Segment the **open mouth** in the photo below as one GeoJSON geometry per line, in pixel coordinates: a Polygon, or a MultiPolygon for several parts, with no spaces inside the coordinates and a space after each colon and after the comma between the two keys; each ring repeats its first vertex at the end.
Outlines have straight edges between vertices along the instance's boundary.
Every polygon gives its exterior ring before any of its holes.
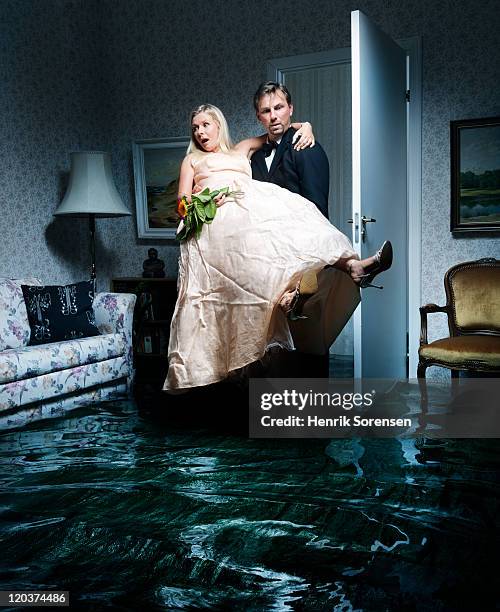
{"type": "Polygon", "coordinates": [[[202,145],[205,145],[208,141],[209,143],[209,138],[202,138],[200,141],[202,145]]]}

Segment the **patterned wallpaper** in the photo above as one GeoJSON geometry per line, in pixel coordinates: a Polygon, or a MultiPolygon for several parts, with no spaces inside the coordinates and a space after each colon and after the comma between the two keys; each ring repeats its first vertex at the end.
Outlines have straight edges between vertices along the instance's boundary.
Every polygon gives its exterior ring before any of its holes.
{"type": "Polygon", "coordinates": [[[56,219],[51,215],[64,194],[69,172],[69,151],[94,147],[105,147],[106,141],[99,120],[99,98],[96,80],[98,38],[93,34],[92,19],[84,2],[50,1],[0,0],[0,82],[0,105],[2,116],[0,124],[0,204],[2,213],[0,217],[0,275],[18,277],[33,274],[47,281],[69,281],[82,278],[86,272],[88,251],[86,247],[87,233],[81,220],[56,219]]]}
{"type": "MultiPolygon", "coordinates": [[[[250,103],[254,89],[265,76],[266,59],[349,46],[351,9],[361,9],[394,38],[422,36],[423,52],[423,175],[422,300],[443,303],[442,277],[447,268],[458,261],[500,254],[500,238],[489,236],[452,237],[449,231],[449,120],[500,114],[500,15],[497,0],[440,1],[363,0],[355,3],[344,0],[275,0],[262,2],[217,0],[0,0],[1,84],[0,165],[0,276],[36,275],[49,282],[80,280],[86,275],[89,255],[85,222],[80,219],[55,219],[52,214],[65,191],[71,150],[109,149],[119,192],[134,214],[131,218],[97,220],[97,256],[100,287],[107,287],[112,276],[139,275],[149,246],[156,245],[169,273],[175,274],[178,251],[172,243],[136,239],[131,142],[136,139],[185,135],[188,131],[187,118],[189,109],[207,100],[222,107],[236,139],[259,131],[250,103]]],[[[444,321],[430,330],[445,334],[444,321]]]]}

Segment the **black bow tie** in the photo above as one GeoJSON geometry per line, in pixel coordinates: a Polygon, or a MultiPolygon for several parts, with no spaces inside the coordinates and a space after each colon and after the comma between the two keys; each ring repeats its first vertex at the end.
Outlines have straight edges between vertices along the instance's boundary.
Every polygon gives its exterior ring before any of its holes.
{"type": "Polygon", "coordinates": [[[267,157],[272,153],[273,149],[277,148],[278,147],[278,143],[274,141],[270,141],[263,144],[262,149],[263,151],[265,156],[267,157]]]}

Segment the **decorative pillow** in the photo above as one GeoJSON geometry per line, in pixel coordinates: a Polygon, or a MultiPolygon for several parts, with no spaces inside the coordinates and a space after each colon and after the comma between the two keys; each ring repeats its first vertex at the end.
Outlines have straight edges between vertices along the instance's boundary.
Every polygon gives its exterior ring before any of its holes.
{"type": "Polygon", "coordinates": [[[38,287],[21,285],[26,305],[31,332],[30,345],[35,345],[99,335],[99,331],[95,324],[94,312],[92,306],[95,290],[94,281],[85,281],[65,286],[44,286],[38,287]]]}

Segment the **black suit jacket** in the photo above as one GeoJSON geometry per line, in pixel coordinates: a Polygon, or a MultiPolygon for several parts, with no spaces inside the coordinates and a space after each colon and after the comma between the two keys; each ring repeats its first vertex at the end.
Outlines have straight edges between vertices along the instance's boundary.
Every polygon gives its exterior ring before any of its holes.
{"type": "Polygon", "coordinates": [[[254,153],[251,159],[252,173],[253,178],[257,180],[274,183],[306,198],[314,203],[324,216],[328,218],[329,166],[327,156],[318,141],[313,148],[307,148],[300,151],[293,150],[292,139],[296,130],[289,128],[278,146],[271,166],[268,172],[263,150],[259,150],[254,153]]]}

